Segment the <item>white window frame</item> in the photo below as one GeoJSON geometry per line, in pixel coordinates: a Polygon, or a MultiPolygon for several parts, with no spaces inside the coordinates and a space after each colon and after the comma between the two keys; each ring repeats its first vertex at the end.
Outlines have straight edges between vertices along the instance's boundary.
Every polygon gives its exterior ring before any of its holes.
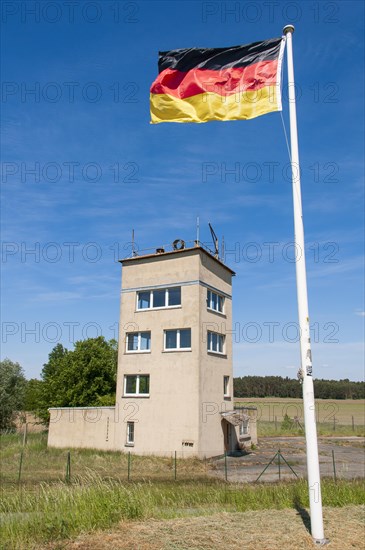
{"type": "Polygon", "coordinates": [[[223,391],[224,397],[230,397],[230,376],[224,375],[223,380],[223,391]]]}
{"type": "Polygon", "coordinates": [[[130,446],[134,446],[135,440],[135,422],[129,422],[128,420],[127,424],[126,439],[126,445],[130,446]]]}
{"type": "MultiPolygon", "coordinates": [[[[150,379],[150,375],[148,374],[134,375],[136,374],[127,374],[129,375],[124,375],[124,389],[123,396],[126,397],[149,397],[150,393],[140,393],[140,377],[147,377],[150,379]],[[127,378],[129,377],[135,377],[136,379],[136,393],[127,393],[127,378]]],[[[148,385],[150,384],[150,380],[149,380],[149,384],[148,385]]]]}
{"type": "Polygon", "coordinates": [[[225,299],[223,295],[213,291],[214,290],[208,289],[207,290],[207,309],[216,313],[224,314],[225,299]],[[216,302],[217,306],[218,307],[213,307],[213,296],[214,294],[217,298],[216,302]],[[218,306],[219,302],[219,298],[221,301],[221,308],[220,310],[218,306]]]}
{"type": "Polygon", "coordinates": [[[137,331],[135,332],[130,332],[126,333],[126,353],[150,353],[151,351],[151,331],[137,331]],[[129,336],[133,336],[137,334],[138,336],[138,341],[137,348],[136,350],[132,350],[128,349],[128,346],[129,336]],[[141,335],[144,334],[149,334],[149,341],[150,347],[147,349],[141,349],[141,335]]]}
{"type": "Polygon", "coordinates": [[[163,288],[159,288],[148,290],[144,290],[137,291],[136,304],[136,311],[144,311],[164,309],[181,308],[181,286],[175,286],[173,287],[163,288]],[[156,291],[165,291],[165,305],[156,307],[154,307],[153,300],[154,302],[154,297],[153,293],[156,291]],[[180,303],[173,305],[169,305],[169,291],[180,288],[180,303]],[[149,307],[143,308],[139,307],[139,293],[150,293],[150,303],[149,307]]]}
{"type": "Polygon", "coordinates": [[[210,353],[214,353],[220,355],[225,355],[225,335],[212,331],[208,331],[207,334],[207,351],[210,353]],[[213,337],[210,338],[210,335],[216,335],[217,337],[217,346],[219,349],[219,339],[221,339],[221,344],[222,352],[218,349],[213,349],[213,337]]]}
{"type": "Polygon", "coordinates": [[[241,436],[245,436],[250,434],[250,428],[249,419],[245,419],[239,426],[239,435],[241,436]]]}
{"type": "Polygon", "coordinates": [[[185,328],[177,329],[165,329],[164,332],[164,350],[165,352],[184,351],[191,351],[191,328],[189,327],[183,327],[185,328]],[[180,331],[183,330],[190,330],[190,347],[180,347],[180,331]],[[175,348],[168,348],[166,345],[166,338],[167,332],[171,332],[173,331],[177,332],[176,333],[176,341],[177,347],[175,348]]]}

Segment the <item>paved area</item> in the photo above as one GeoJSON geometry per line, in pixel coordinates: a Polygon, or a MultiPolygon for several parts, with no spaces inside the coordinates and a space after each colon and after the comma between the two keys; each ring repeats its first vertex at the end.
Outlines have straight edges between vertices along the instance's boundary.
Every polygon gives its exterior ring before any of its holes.
{"type": "MultiPolygon", "coordinates": [[[[280,437],[276,438],[260,438],[258,448],[242,456],[227,456],[227,480],[234,482],[252,482],[256,480],[266,466],[279,450],[287,462],[299,477],[306,477],[306,450],[304,437],[280,437]]],[[[359,437],[321,437],[318,442],[321,475],[327,477],[334,477],[334,462],[337,479],[349,479],[359,477],[365,477],[365,438],[359,437]]],[[[277,457],[261,477],[259,481],[279,481],[279,468],[281,479],[295,479],[295,475],[290,469],[283,459],[280,459],[280,468],[277,457]]],[[[223,457],[214,461],[211,475],[217,477],[225,477],[225,461],[223,457]]]]}

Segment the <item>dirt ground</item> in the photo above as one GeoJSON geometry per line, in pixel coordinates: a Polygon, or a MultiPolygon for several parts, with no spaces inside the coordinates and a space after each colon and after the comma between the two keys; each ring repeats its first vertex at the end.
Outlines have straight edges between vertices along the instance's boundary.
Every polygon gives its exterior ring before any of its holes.
{"type": "MultiPolygon", "coordinates": [[[[254,482],[260,475],[279,449],[284,458],[299,477],[306,477],[306,453],[304,437],[289,437],[267,438],[261,437],[259,441],[258,448],[242,456],[227,456],[227,480],[233,482],[254,482]]],[[[335,464],[336,479],[349,479],[359,477],[365,477],[365,438],[357,437],[321,437],[318,443],[321,476],[334,477],[334,470],[333,459],[335,464]]],[[[259,481],[277,481],[279,477],[279,466],[277,458],[261,477],[259,481]]],[[[213,462],[214,468],[211,473],[213,477],[225,478],[225,459],[221,458],[213,462]]],[[[295,475],[281,458],[280,471],[281,479],[295,479],[295,475]]]]}
{"type": "MultiPolygon", "coordinates": [[[[198,517],[170,520],[150,520],[142,522],[122,522],[112,530],[79,537],[73,541],[48,545],[46,550],[222,550],[300,550],[316,548],[308,530],[307,512],[303,511],[290,510],[276,510],[239,513],[225,513],[204,517],[198,517]]],[[[342,508],[324,508],[324,521],[325,535],[330,541],[330,550],[338,550],[363,549],[365,540],[364,521],[365,506],[350,506],[342,508]]]]}

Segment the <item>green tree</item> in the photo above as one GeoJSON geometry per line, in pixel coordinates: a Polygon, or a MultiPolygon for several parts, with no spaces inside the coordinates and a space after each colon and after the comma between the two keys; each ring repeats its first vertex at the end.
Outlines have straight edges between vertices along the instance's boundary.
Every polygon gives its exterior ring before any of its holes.
{"type": "Polygon", "coordinates": [[[43,383],[40,379],[30,379],[26,385],[24,399],[24,409],[25,411],[37,413],[37,412],[41,406],[42,395],[43,383]]]}
{"type": "Polygon", "coordinates": [[[17,412],[23,409],[26,380],[24,376],[23,370],[19,363],[15,363],[7,358],[0,362],[0,430],[12,428],[16,412],[17,412]]]}
{"type": "MultiPolygon", "coordinates": [[[[246,376],[234,379],[234,389],[235,397],[239,398],[248,397],[284,397],[302,398],[302,388],[297,379],[284,378],[277,376],[269,376],[265,377],[255,376],[246,376]]],[[[353,382],[348,379],[340,380],[328,380],[314,379],[314,393],[317,398],[332,399],[364,399],[365,395],[365,384],[363,381],[359,382],[353,382]]]]}
{"type": "Polygon", "coordinates": [[[48,407],[98,406],[105,404],[115,404],[115,398],[117,363],[117,344],[115,340],[107,341],[101,336],[99,337],[76,342],[74,350],[70,352],[59,343],[50,353],[48,363],[44,365],[42,372],[41,408],[39,413],[42,418],[48,417],[47,411],[48,407]]]}

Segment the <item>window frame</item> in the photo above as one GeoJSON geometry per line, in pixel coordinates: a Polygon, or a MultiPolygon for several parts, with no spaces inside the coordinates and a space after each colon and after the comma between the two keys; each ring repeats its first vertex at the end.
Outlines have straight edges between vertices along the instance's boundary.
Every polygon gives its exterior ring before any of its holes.
{"type": "Polygon", "coordinates": [[[125,374],[124,377],[123,393],[123,397],[149,397],[150,395],[150,375],[148,374],[125,374]],[[127,379],[132,377],[136,378],[136,392],[134,393],[127,393],[127,379]],[[148,379],[148,393],[140,393],[140,378],[142,377],[147,377],[148,379]]]}
{"type": "Polygon", "coordinates": [[[225,298],[223,295],[208,288],[207,291],[207,309],[212,312],[224,315],[225,313],[225,298]],[[216,296],[216,301],[217,307],[213,307],[213,296],[216,296]],[[220,310],[218,306],[220,302],[221,304],[221,308],[220,310]]]}
{"type": "Polygon", "coordinates": [[[166,309],[179,308],[181,307],[182,297],[181,299],[181,286],[172,286],[174,287],[158,288],[147,290],[143,290],[137,291],[136,302],[136,311],[145,311],[166,309]],[[154,307],[154,292],[160,292],[165,291],[165,296],[164,305],[160,306],[154,307]],[[180,303],[178,304],[169,305],[170,291],[177,290],[175,289],[180,289],[180,303]],[[146,294],[149,293],[149,307],[139,307],[139,294],[146,294]]]}
{"type": "Polygon", "coordinates": [[[226,336],[223,334],[212,331],[207,331],[207,349],[208,353],[213,353],[219,355],[225,355],[225,350],[226,336]],[[216,336],[217,338],[217,348],[219,348],[219,342],[221,338],[221,344],[222,352],[218,349],[213,349],[213,337],[216,336]],[[211,337],[209,336],[212,335],[211,337]]]}
{"type": "Polygon", "coordinates": [[[135,442],[135,422],[127,421],[126,440],[126,445],[129,446],[134,446],[135,442]],[[132,434],[132,438],[131,436],[132,434]]]}
{"type": "Polygon", "coordinates": [[[191,351],[192,347],[191,346],[191,327],[183,327],[185,328],[173,329],[164,329],[164,344],[163,351],[166,352],[187,351],[191,351]],[[167,341],[166,340],[168,331],[169,332],[176,332],[176,346],[178,347],[172,348],[166,346],[167,341]],[[190,331],[190,347],[181,347],[181,331],[190,331]]]}
{"type": "Polygon", "coordinates": [[[223,394],[224,398],[226,398],[230,397],[230,376],[226,375],[225,375],[223,377],[223,394]]]}
{"type": "Polygon", "coordinates": [[[131,354],[136,353],[150,353],[151,351],[151,331],[137,331],[133,332],[127,332],[126,335],[125,341],[126,345],[125,349],[125,353],[131,354]],[[129,336],[133,336],[134,335],[138,335],[137,338],[138,338],[137,342],[137,349],[128,349],[129,341],[129,336]],[[147,349],[141,349],[141,342],[142,338],[141,335],[143,334],[149,334],[149,348],[147,349]]]}
{"type": "Polygon", "coordinates": [[[240,437],[249,436],[250,434],[250,424],[249,419],[246,419],[239,424],[239,435],[240,437]]]}

